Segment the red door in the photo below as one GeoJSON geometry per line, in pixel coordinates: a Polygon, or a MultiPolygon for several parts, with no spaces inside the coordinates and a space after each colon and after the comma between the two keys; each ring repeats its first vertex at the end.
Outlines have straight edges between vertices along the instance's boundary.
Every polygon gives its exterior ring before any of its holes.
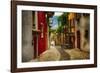
{"type": "Polygon", "coordinates": [[[46,17],[46,13],[45,12],[39,11],[38,14],[38,30],[42,31],[41,32],[38,37],[38,55],[39,55],[47,49],[47,26],[46,17]]]}

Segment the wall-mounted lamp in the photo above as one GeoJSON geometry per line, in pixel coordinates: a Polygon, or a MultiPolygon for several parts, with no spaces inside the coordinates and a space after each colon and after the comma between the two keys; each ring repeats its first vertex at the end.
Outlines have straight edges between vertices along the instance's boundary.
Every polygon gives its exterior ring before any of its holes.
{"type": "Polygon", "coordinates": [[[43,36],[44,30],[44,26],[42,22],[41,23],[41,38],[45,37],[43,36]]]}

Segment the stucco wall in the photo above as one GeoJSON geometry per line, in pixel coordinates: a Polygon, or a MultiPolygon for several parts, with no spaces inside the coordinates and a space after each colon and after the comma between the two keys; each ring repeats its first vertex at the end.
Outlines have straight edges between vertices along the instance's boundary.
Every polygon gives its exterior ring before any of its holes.
{"type": "Polygon", "coordinates": [[[81,50],[89,52],[90,51],[90,47],[89,44],[90,46],[89,39],[88,37],[86,40],[85,35],[87,35],[89,38],[90,33],[86,34],[86,32],[85,31],[87,30],[89,32],[90,21],[89,23],[90,18],[89,17],[85,17],[82,15],[81,14],[80,23],[80,27],[81,37],[80,42],[81,40],[81,50]]]}
{"type": "Polygon", "coordinates": [[[32,39],[32,11],[23,11],[22,14],[22,61],[24,62],[31,61],[29,60],[33,59],[33,52],[32,39]]]}

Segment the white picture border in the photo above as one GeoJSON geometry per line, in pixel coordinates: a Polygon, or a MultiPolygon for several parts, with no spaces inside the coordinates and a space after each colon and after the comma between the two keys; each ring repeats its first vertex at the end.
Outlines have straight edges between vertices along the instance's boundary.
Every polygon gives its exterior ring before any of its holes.
{"type": "Polygon", "coordinates": [[[83,9],[77,8],[79,9],[75,8],[66,8],[68,7],[64,8],[53,7],[39,6],[33,6],[21,5],[17,5],[17,68],[23,68],[38,67],[42,67],[57,66],[72,65],[79,65],[90,64],[94,64],[94,10],[92,9],[83,9]],[[90,13],[90,41],[91,39],[90,46],[90,59],[88,60],[76,60],[62,61],[54,61],[50,62],[52,61],[48,62],[28,62],[22,63],[22,43],[21,45],[22,39],[22,10],[26,10],[37,11],[52,11],[57,12],[55,11],[60,12],[69,12],[84,13],[90,13]]]}

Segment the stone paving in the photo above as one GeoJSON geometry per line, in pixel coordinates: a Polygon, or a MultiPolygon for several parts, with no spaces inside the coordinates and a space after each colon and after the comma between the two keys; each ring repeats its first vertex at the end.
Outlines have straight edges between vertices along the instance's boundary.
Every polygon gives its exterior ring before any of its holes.
{"type": "Polygon", "coordinates": [[[57,61],[70,60],[76,60],[89,59],[89,52],[86,52],[81,50],[77,48],[71,49],[64,49],[59,46],[52,46],[52,47],[41,54],[37,59],[31,61],[36,61],[34,62],[41,61],[57,61]]]}

